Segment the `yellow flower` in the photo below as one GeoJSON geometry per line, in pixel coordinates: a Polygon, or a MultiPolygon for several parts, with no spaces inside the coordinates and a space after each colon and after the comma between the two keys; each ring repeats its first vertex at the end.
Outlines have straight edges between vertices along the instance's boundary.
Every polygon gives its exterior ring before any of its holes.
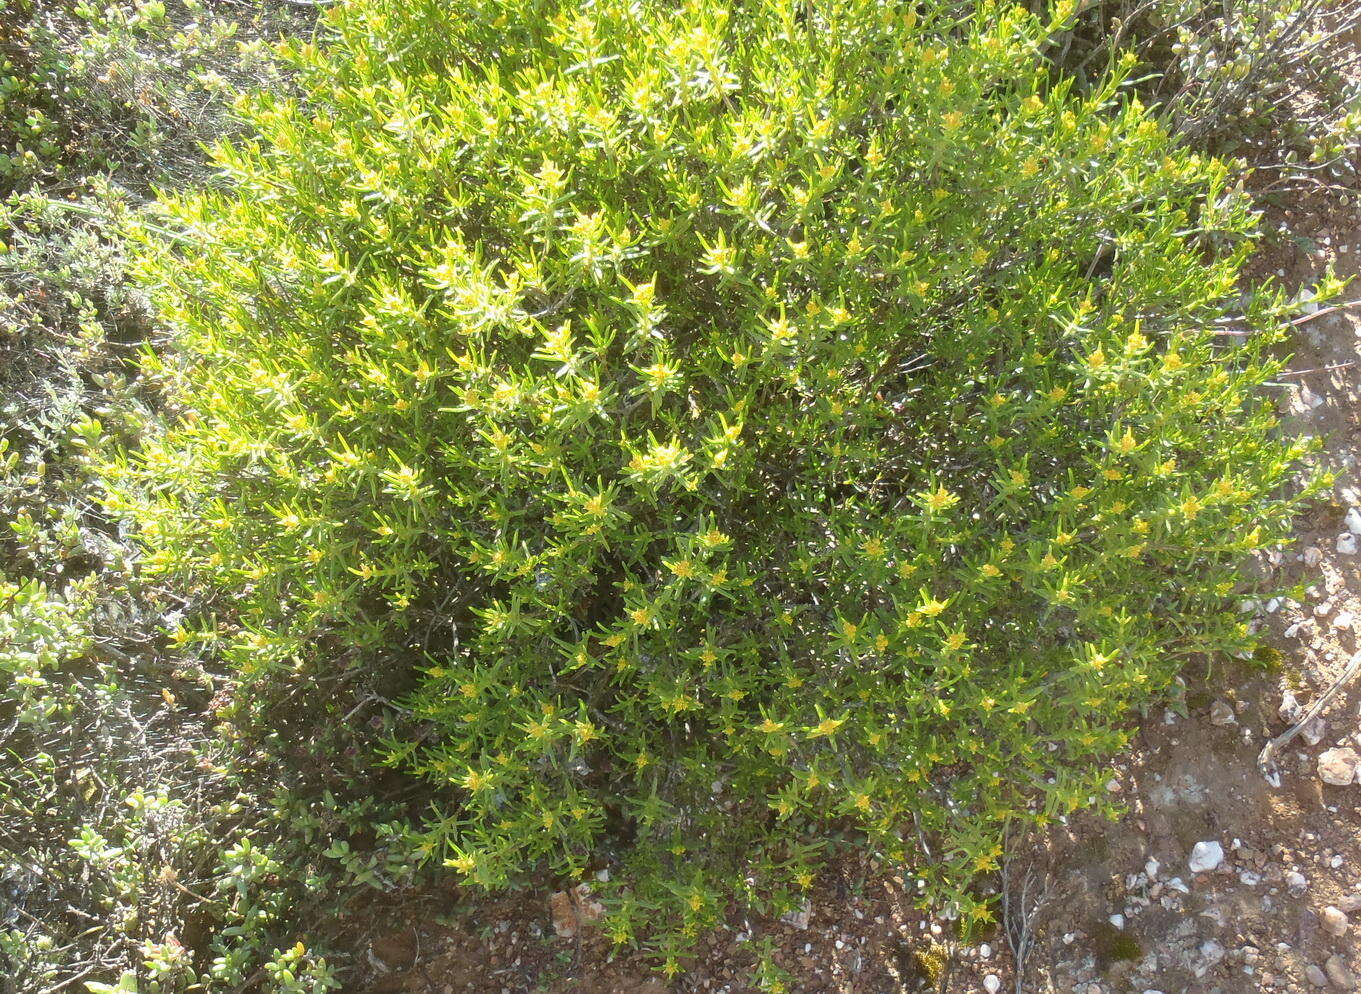
{"type": "Polygon", "coordinates": [[[1182,512],[1188,519],[1193,520],[1196,518],[1204,506],[1200,500],[1194,496],[1189,497],[1180,504],[1180,508],[1182,512]]]}
{"type": "Polygon", "coordinates": [[[829,718],[825,718],[807,734],[809,738],[826,737],[833,735],[845,722],[846,718],[835,719],[829,718]]]}
{"type": "Polygon", "coordinates": [[[865,542],[862,546],[864,553],[872,559],[878,559],[883,557],[885,553],[885,546],[881,539],[877,537],[873,537],[865,542]]]}
{"type": "Polygon", "coordinates": [[[766,734],[773,734],[780,731],[784,728],[784,723],[780,722],[776,722],[767,717],[759,724],[756,729],[766,734]]]}
{"type": "Polygon", "coordinates": [[[990,578],[994,578],[1001,575],[1001,569],[992,563],[985,563],[980,569],[980,573],[985,577],[990,578]]]}
{"type": "Polygon", "coordinates": [[[941,512],[959,503],[959,497],[942,485],[935,490],[922,495],[929,509],[933,512],[941,512]]]}
{"type": "Polygon", "coordinates": [[[693,564],[689,559],[680,559],[669,562],[663,561],[668,569],[677,577],[683,579],[689,578],[694,575],[693,564]]]}
{"type": "Polygon", "coordinates": [[[711,528],[700,536],[701,543],[710,548],[714,548],[724,544],[730,541],[729,537],[717,528],[711,528]]]}
{"type": "Polygon", "coordinates": [[[1086,361],[1090,369],[1098,370],[1106,366],[1107,359],[1103,349],[1099,346],[1094,352],[1089,355],[1086,361]]]}
{"type": "Polygon", "coordinates": [[[946,603],[932,598],[928,598],[925,603],[916,610],[927,617],[935,617],[941,614],[946,607],[946,603]]]}

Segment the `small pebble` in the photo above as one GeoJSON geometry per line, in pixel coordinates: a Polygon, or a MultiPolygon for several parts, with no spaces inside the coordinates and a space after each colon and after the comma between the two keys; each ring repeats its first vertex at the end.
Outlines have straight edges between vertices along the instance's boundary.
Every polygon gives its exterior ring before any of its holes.
{"type": "Polygon", "coordinates": [[[1001,987],[1001,980],[996,974],[989,974],[984,977],[983,984],[985,991],[989,994],[997,994],[1001,987]]]}
{"type": "Polygon", "coordinates": [[[1311,964],[1306,967],[1305,974],[1306,978],[1310,984],[1316,987],[1322,988],[1327,986],[1328,982],[1327,976],[1321,968],[1315,964],[1311,964]]]}
{"type": "Polygon", "coordinates": [[[1357,551],[1357,537],[1349,532],[1338,535],[1335,545],[1337,552],[1346,555],[1355,555],[1357,551]]]}
{"type": "Polygon", "coordinates": [[[1361,508],[1353,506],[1347,511],[1344,521],[1348,531],[1355,535],[1361,535],[1361,508]]]}

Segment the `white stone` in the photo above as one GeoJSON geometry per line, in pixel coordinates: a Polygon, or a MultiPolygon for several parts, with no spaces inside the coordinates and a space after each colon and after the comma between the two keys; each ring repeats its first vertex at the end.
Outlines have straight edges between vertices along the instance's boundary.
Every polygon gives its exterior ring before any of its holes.
{"type": "Polygon", "coordinates": [[[1322,551],[1316,547],[1311,546],[1305,549],[1303,556],[1303,562],[1310,567],[1315,567],[1322,561],[1322,551]]]}
{"type": "Polygon", "coordinates": [[[1347,530],[1355,535],[1361,535],[1361,508],[1355,507],[1351,507],[1347,512],[1344,520],[1347,530]]]}
{"type": "Polygon", "coordinates": [[[1226,951],[1222,945],[1214,939],[1208,939],[1199,946],[1199,959],[1194,968],[1193,972],[1196,977],[1202,977],[1221,962],[1226,955],[1226,951]]]}
{"type": "Polygon", "coordinates": [[[1213,871],[1220,866],[1224,858],[1223,848],[1220,842],[1212,840],[1208,840],[1195,843],[1188,861],[1188,867],[1192,873],[1197,873],[1213,871]]]}
{"type": "Polygon", "coordinates": [[[996,974],[987,974],[983,980],[983,986],[987,994],[997,994],[1001,987],[1001,980],[996,974]]]}
{"type": "Polygon", "coordinates": [[[1144,870],[1145,874],[1149,880],[1153,880],[1157,878],[1160,868],[1160,864],[1158,860],[1154,858],[1149,858],[1145,864],[1144,870]]]}
{"type": "Polygon", "coordinates": [[[1120,930],[1123,930],[1125,926],[1125,919],[1123,914],[1116,913],[1109,916],[1108,920],[1113,927],[1120,930]]]}
{"type": "Polygon", "coordinates": [[[1319,778],[1328,785],[1345,786],[1355,782],[1358,768],[1361,764],[1361,758],[1353,748],[1347,747],[1329,749],[1319,755],[1317,765],[1319,778]]]}
{"type": "Polygon", "coordinates": [[[1339,907],[1329,906],[1323,909],[1319,916],[1323,928],[1333,936],[1340,937],[1348,932],[1350,923],[1347,915],[1339,907]]]}
{"type": "Polygon", "coordinates": [[[1349,532],[1338,535],[1335,545],[1337,552],[1347,555],[1355,555],[1357,551],[1357,537],[1349,532]]]}
{"type": "Polygon", "coordinates": [[[799,929],[807,929],[810,923],[812,907],[810,901],[805,900],[800,908],[787,912],[781,917],[781,921],[799,929]]]}
{"type": "Polygon", "coordinates": [[[1341,611],[1332,619],[1332,627],[1344,630],[1352,627],[1353,621],[1353,617],[1350,612],[1345,611],[1341,611]]]}
{"type": "Polygon", "coordinates": [[[1343,991],[1354,990],[1356,985],[1355,979],[1345,959],[1340,955],[1333,955],[1325,962],[1325,971],[1329,980],[1336,989],[1343,991]]]}

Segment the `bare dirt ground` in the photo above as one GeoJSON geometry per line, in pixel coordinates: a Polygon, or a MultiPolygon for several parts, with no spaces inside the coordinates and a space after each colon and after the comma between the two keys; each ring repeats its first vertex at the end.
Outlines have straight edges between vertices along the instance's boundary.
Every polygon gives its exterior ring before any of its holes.
{"type": "MultiPolygon", "coordinates": [[[[492,903],[457,904],[457,895],[428,895],[422,911],[372,941],[365,954],[374,972],[357,990],[411,994],[552,992],[556,994],[663,994],[667,992],[754,992],[755,948],[768,941],[796,994],[896,994],[919,991],[1108,994],[1220,994],[1357,990],[1361,964],[1361,786],[1325,783],[1319,761],[1330,750],[1361,749],[1361,677],[1351,684],[1280,754],[1278,788],[1264,778],[1256,762],[1263,745],[1298,719],[1339,677],[1361,645],[1361,556],[1349,526],[1361,532],[1361,484],[1361,311],[1342,308],[1308,316],[1295,329],[1288,374],[1275,385],[1287,432],[1321,438],[1320,463],[1337,474],[1334,490],[1299,521],[1296,543],[1262,564],[1288,585],[1302,584],[1304,598],[1248,606],[1279,652],[1265,666],[1218,659],[1204,672],[1186,674],[1183,705],[1144,716],[1134,750],[1113,770],[1108,789],[1118,794],[1128,813],[1117,822],[1079,817],[1042,838],[1018,843],[1008,869],[1009,913],[987,940],[965,947],[952,939],[953,928],[916,911],[893,875],[846,865],[817,884],[804,914],[780,921],[735,921],[704,944],[681,976],[664,983],[638,954],[611,958],[608,947],[580,917],[568,895],[540,892],[492,903]]],[[[1330,265],[1349,277],[1361,270],[1361,211],[1333,195],[1266,216],[1265,228],[1275,232],[1258,258],[1256,277],[1273,272],[1289,287],[1308,284],[1330,265]]],[[[1328,756],[1345,767],[1353,757],[1344,750],[1328,756]]],[[[1361,301],[1361,279],[1342,300],[1361,301]]]]}

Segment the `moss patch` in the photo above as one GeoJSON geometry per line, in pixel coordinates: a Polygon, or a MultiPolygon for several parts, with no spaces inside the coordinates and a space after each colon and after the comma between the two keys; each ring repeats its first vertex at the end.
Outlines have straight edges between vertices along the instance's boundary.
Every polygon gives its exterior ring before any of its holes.
{"type": "Polygon", "coordinates": [[[1143,949],[1138,940],[1128,933],[1104,921],[1093,930],[1093,951],[1096,957],[1098,968],[1104,972],[1116,963],[1137,960],[1143,955],[1143,949]]]}

